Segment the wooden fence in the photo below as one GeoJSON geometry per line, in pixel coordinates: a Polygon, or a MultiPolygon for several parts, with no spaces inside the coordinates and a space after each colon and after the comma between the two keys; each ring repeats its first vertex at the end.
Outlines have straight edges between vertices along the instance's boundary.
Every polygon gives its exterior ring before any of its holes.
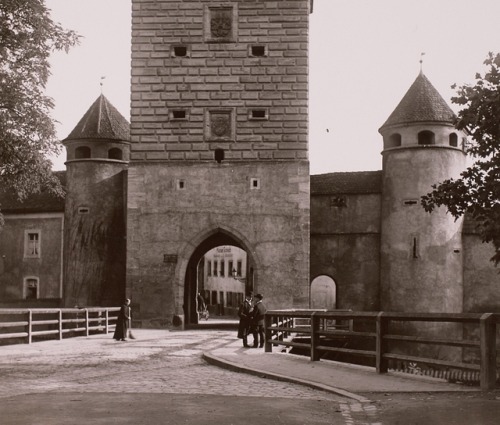
{"type": "Polygon", "coordinates": [[[99,332],[108,333],[114,330],[117,316],[121,308],[96,308],[34,309],[0,309],[0,342],[7,343],[21,342],[32,343],[33,338],[53,338],[61,340],[65,336],[88,336],[92,332],[99,332]]]}
{"type": "Polygon", "coordinates": [[[342,353],[348,356],[360,356],[374,359],[376,371],[380,373],[387,373],[389,361],[398,361],[429,365],[440,368],[453,368],[479,372],[481,388],[485,390],[495,388],[497,373],[496,367],[497,341],[496,325],[500,320],[500,314],[487,313],[483,314],[467,313],[463,314],[403,313],[335,311],[299,311],[275,310],[266,312],[265,321],[265,352],[271,352],[273,346],[279,345],[309,351],[311,361],[319,361],[322,355],[327,352],[342,353]],[[416,344],[437,347],[455,347],[477,351],[477,361],[466,362],[424,357],[414,353],[419,351],[410,349],[416,344]],[[453,334],[440,337],[427,333],[418,334],[418,327],[414,326],[415,322],[431,322],[476,327],[468,332],[478,337],[473,339],[453,338],[453,334]],[[359,349],[334,346],[328,342],[340,337],[373,340],[373,349],[359,349]],[[414,330],[406,335],[400,330],[405,328],[414,330]],[[401,353],[401,347],[407,347],[410,354],[401,353]],[[396,322],[400,324],[396,332],[391,327],[396,322]],[[393,349],[397,343],[398,349],[393,349]]]}

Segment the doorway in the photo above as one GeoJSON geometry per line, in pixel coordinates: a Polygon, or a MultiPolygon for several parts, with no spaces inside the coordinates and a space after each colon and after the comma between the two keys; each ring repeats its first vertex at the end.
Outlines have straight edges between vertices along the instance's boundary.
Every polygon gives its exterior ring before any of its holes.
{"type": "Polygon", "coordinates": [[[310,289],[310,307],[313,309],[321,309],[332,310],[336,309],[336,295],[337,290],[335,281],[331,277],[324,275],[317,276],[312,282],[310,289]]]}

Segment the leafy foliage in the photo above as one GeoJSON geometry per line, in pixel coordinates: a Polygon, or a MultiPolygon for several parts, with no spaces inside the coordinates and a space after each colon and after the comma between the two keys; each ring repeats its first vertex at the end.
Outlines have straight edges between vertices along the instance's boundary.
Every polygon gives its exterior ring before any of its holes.
{"type": "Polygon", "coordinates": [[[56,138],[55,126],[50,114],[54,101],[45,95],[44,91],[50,72],[49,56],[54,50],[67,50],[78,42],[79,37],[75,32],[65,30],[58,24],[53,22],[44,0],[1,0],[0,5],[0,174],[3,188],[7,187],[15,191],[18,197],[22,199],[45,188],[62,195],[62,189],[59,182],[51,172],[51,163],[46,157],[51,154],[60,152],[60,146],[56,138]]]}
{"type": "Polygon", "coordinates": [[[500,262],[500,54],[494,54],[490,52],[484,63],[488,68],[483,77],[479,72],[475,75],[476,82],[474,86],[466,85],[462,86],[457,89],[457,96],[452,98],[452,103],[464,106],[457,116],[456,129],[468,131],[471,141],[466,150],[474,159],[474,163],[463,172],[458,179],[449,179],[439,184],[433,185],[433,191],[422,197],[421,202],[426,211],[431,212],[435,207],[446,206],[449,212],[456,218],[467,213],[480,224],[479,231],[483,242],[492,242],[495,248],[495,254],[491,259],[497,266],[500,262]]]}

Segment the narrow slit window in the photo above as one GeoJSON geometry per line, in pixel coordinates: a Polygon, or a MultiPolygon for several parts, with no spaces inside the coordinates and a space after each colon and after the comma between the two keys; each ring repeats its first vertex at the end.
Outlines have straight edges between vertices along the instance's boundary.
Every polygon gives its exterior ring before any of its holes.
{"type": "Polygon", "coordinates": [[[88,207],[79,207],[78,210],[78,214],[89,214],[90,210],[88,207]]]}
{"type": "Polygon", "coordinates": [[[186,188],[186,184],[185,180],[181,179],[178,179],[177,182],[177,189],[180,190],[184,190],[186,188]]]}
{"type": "Polygon", "coordinates": [[[414,259],[418,259],[418,238],[415,236],[413,236],[412,239],[412,258],[414,259]]]}
{"type": "Polygon", "coordinates": [[[214,156],[214,158],[217,163],[221,163],[224,159],[224,150],[222,149],[215,149],[214,156]]]}
{"type": "Polygon", "coordinates": [[[410,206],[417,205],[418,203],[418,201],[414,199],[410,199],[408,200],[404,200],[403,203],[405,206],[410,206]]]}

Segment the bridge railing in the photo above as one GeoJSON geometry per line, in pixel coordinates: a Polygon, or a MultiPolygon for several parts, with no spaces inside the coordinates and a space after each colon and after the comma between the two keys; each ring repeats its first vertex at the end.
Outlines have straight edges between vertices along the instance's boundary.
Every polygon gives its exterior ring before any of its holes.
{"type": "Polygon", "coordinates": [[[92,332],[99,332],[108,333],[114,330],[120,307],[108,308],[92,307],[94,308],[36,309],[0,309],[0,339],[3,344],[22,341],[29,344],[37,337],[52,338],[61,340],[65,335],[72,336],[88,336],[92,332]]]}
{"type": "Polygon", "coordinates": [[[432,313],[419,313],[357,312],[348,311],[274,310],[265,314],[265,352],[271,352],[273,346],[283,346],[309,351],[311,361],[319,361],[322,355],[328,352],[341,353],[348,355],[368,357],[375,360],[375,368],[378,373],[387,373],[390,360],[416,363],[434,366],[478,371],[481,389],[494,389],[497,376],[496,364],[497,350],[497,324],[500,320],[500,314],[487,313],[483,314],[467,313],[462,314],[432,313]],[[474,349],[479,351],[478,362],[469,362],[439,359],[401,353],[401,346],[410,346],[414,344],[421,344],[434,347],[457,347],[463,349],[474,349]],[[429,322],[471,326],[476,329],[468,333],[479,335],[476,339],[453,338],[453,331],[439,339],[431,333],[419,331],[413,322],[429,322]],[[337,337],[371,339],[373,349],[348,348],[328,345],[328,340],[337,337]],[[390,329],[389,325],[396,322],[405,326],[411,325],[412,332],[390,329]],[[393,348],[399,343],[399,349],[393,348]]]}

